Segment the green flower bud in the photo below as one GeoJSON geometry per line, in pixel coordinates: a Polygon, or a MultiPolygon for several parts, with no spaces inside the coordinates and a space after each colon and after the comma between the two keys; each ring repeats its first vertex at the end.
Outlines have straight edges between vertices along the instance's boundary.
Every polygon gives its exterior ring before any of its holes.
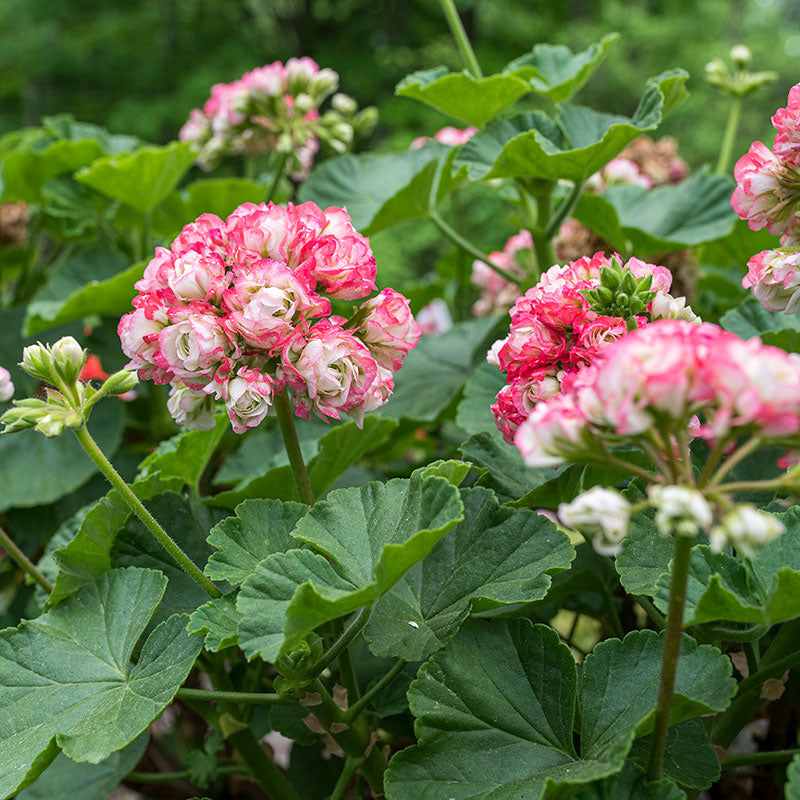
{"type": "Polygon", "coordinates": [[[361,110],[350,121],[356,136],[361,137],[365,137],[371,134],[377,124],[378,118],[378,112],[377,108],[371,106],[361,110]]]}
{"type": "Polygon", "coordinates": [[[613,268],[603,266],[601,270],[600,279],[603,286],[607,287],[613,291],[619,289],[621,281],[621,276],[620,271],[613,268]]]}
{"type": "Polygon", "coordinates": [[[336,93],[331,100],[331,104],[333,109],[344,115],[349,116],[355,114],[358,108],[356,101],[347,95],[342,93],[336,93]]]}
{"type": "Polygon", "coordinates": [[[595,290],[597,295],[597,302],[604,305],[609,305],[615,300],[614,292],[606,286],[600,286],[595,290]]]}
{"type": "Polygon", "coordinates": [[[627,293],[621,291],[616,298],[616,302],[619,307],[623,308],[627,307],[630,299],[627,293]]]}
{"type": "Polygon", "coordinates": [[[59,415],[47,414],[40,418],[35,427],[36,430],[43,434],[48,438],[54,438],[62,433],[65,425],[63,418],[59,415]]]}
{"type": "Polygon", "coordinates": [[[722,59],[716,58],[709,62],[705,66],[705,75],[707,82],[714,86],[723,87],[727,85],[730,81],[730,73],[726,64],[722,59]]]}
{"type": "Polygon", "coordinates": [[[138,383],[138,378],[137,373],[124,369],[111,375],[103,384],[98,391],[98,394],[107,395],[114,395],[123,394],[134,388],[138,383]]]}
{"type": "Polygon", "coordinates": [[[630,295],[634,294],[636,291],[636,280],[633,274],[629,270],[624,272],[621,283],[621,289],[623,293],[630,295]]]}
{"type": "Polygon", "coordinates": [[[752,60],[752,53],[746,45],[739,44],[732,47],[729,54],[731,59],[736,67],[741,70],[748,66],[752,60]]]}
{"type": "Polygon", "coordinates": [[[74,338],[69,335],[58,340],[51,348],[52,365],[55,372],[68,386],[74,385],[86,361],[86,352],[74,338]]]}
{"type": "Polygon", "coordinates": [[[52,384],[54,380],[51,355],[47,348],[40,343],[23,348],[23,359],[19,365],[25,372],[34,377],[52,384]]]}

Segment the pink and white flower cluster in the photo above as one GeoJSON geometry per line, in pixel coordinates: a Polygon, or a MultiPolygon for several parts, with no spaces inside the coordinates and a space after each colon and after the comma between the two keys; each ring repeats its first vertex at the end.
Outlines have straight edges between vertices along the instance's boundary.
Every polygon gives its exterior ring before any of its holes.
{"type": "MultiPolygon", "coordinates": [[[[472,264],[471,282],[481,289],[481,295],[472,307],[473,314],[477,317],[501,313],[510,307],[519,295],[519,286],[505,278],[482,261],[476,260],[472,264]]],[[[533,242],[530,232],[523,229],[508,239],[502,251],[494,251],[488,256],[494,264],[522,280],[534,262],[533,242]]]]}
{"type": "Polygon", "coordinates": [[[756,230],[766,227],[771,234],[780,236],[781,248],[762,251],[748,261],[748,273],[742,281],[742,286],[751,290],[762,306],[771,311],[783,311],[788,314],[800,312],[800,228],[800,128],[800,83],[790,90],[787,107],[778,109],[771,122],[777,131],[772,151],[761,142],[754,142],[747,154],[740,158],[735,167],[736,186],[731,201],[733,208],[742,219],[747,219],[751,229],[756,230]]]}
{"type": "Polygon", "coordinates": [[[258,425],[267,414],[275,395],[290,387],[298,416],[307,418],[312,412],[324,419],[347,414],[361,422],[364,413],[385,404],[394,387],[393,374],[419,339],[420,329],[410,312],[407,298],[388,288],[361,304],[349,321],[331,314],[331,299],[358,300],[375,291],[375,260],[367,239],[354,230],[346,210],[334,207],[323,210],[310,201],[299,205],[243,204],[225,220],[206,213],[184,228],[169,249],[159,247],[136,286],[135,310],[124,316],[118,327],[123,349],[142,378],[172,385],[168,407],[176,421],[189,427],[211,428],[216,400],[224,403],[236,433],[258,425]]]}
{"type": "Polygon", "coordinates": [[[322,69],[309,57],[289,59],[285,65],[278,61],[252,70],[233,82],[216,84],[212,87],[210,96],[201,109],[194,109],[178,135],[181,140],[192,142],[198,149],[198,164],[205,169],[211,169],[225,154],[256,154],[273,150],[290,155],[289,173],[299,181],[309,173],[321,141],[338,152],[345,152],[354,136],[353,118],[356,106],[352,99],[343,95],[335,95],[332,109],[321,117],[318,109],[324,100],[337,89],[339,77],[332,69],[322,69]]]}
{"type": "MultiPolygon", "coordinates": [[[[494,343],[487,359],[506,373],[507,384],[498,394],[492,409],[496,422],[506,441],[512,442],[517,429],[538,403],[559,394],[565,379],[591,363],[605,346],[627,333],[626,321],[618,317],[598,316],[581,292],[599,287],[601,269],[612,262],[602,252],[590,258],[586,257],[562,266],[555,265],[548,270],[537,284],[516,300],[510,312],[511,322],[509,336],[494,343]]],[[[660,295],[668,294],[673,277],[668,269],[632,258],[622,267],[638,278],[652,274],[652,289],[660,295]]],[[[640,326],[648,319],[643,316],[636,320],[640,326]]]]}
{"type": "MultiPolygon", "coordinates": [[[[474,127],[469,127],[465,129],[461,129],[451,126],[445,126],[433,135],[433,140],[452,147],[459,146],[463,144],[474,136],[478,129],[474,127]]],[[[419,149],[424,146],[427,142],[431,141],[431,137],[421,136],[414,139],[409,146],[411,150],[419,149]]]]}
{"type": "Polygon", "coordinates": [[[15,389],[10,373],[4,367],[0,366],[0,402],[7,402],[14,396],[15,389]]]}
{"type": "Polygon", "coordinates": [[[622,437],[634,439],[662,426],[674,432],[691,428],[693,433],[712,443],[733,444],[738,437],[756,433],[772,444],[783,444],[791,449],[779,462],[783,466],[797,460],[796,450],[800,437],[800,356],[761,343],[756,337],[746,342],[710,323],[693,323],[682,320],[660,320],[635,330],[607,346],[592,365],[563,382],[563,392],[538,404],[516,432],[515,442],[529,466],[551,466],[571,460],[603,460],[603,441],[616,445],[622,437]]]}

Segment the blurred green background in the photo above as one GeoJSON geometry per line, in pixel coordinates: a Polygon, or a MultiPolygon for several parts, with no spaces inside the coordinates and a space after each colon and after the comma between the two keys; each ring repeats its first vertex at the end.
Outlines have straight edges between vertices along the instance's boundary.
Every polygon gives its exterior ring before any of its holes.
{"type": "MultiPolygon", "coordinates": [[[[369,147],[381,149],[405,147],[413,136],[431,133],[451,121],[412,100],[392,97],[393,86],[408,72],[441,64],[462,67],[436,0],[136,0],[0,0],[0,134],[37,121],[44,115],[68,111],[77,118],[160,143],[175,138],[190,109],[206,100],[211,83],[230,81],[256,65],[304,54],[340,72],[342,90],[356,97],[361,105],[378,104],[382,120],[369,147]]],[[[800,80],[800,4],[795,0],[671,0],[640,2],[609,0],[462,0],[458,6],[485,72],[496,70],[538,42],[564,43],[577,51],[614,29],[622,34],[607,61],[576,100],[604,111],[629,114],[634,108],[647,77],[678,66],[690,71],[692,97],[662,128],[680,139],[681,152],[692,167],[715,160],[727,113],[727,102],[704,83],[703,67],[712,57],[726,57],[732,43],[746,43],[754,53],[753,70],[776,70],[779,80],[747,102],[735,153],[740,155],[754,138],[771,139],[770,114],[785,101],[789,87],[800,80]]]]}

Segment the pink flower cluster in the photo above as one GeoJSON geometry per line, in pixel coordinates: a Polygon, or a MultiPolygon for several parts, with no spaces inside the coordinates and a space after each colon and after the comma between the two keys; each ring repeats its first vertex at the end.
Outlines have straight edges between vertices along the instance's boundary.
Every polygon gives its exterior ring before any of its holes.
{"type": "Polygon", "coordinates": [[[7,402],[14,396],[15,389],[10,373],[4,367],[0,366],[0,402],[7,402]]]}
{"type": "MultiPolygon", "coordinates": [[[[481,289],[481,295],[472,308],[473,315],[478,317],[501,313],[508,309],[519,295],[519,286],[503,277],[482,261],[476,260],[472,264],[471,282],[481,289]]],[[[522,279],[533,263],[534,259],[532,238],[530,232],[523,229],[508,239],[502,251],[494,251],[488,256],[492,262],[506,271],[522,279]]]]}
{"type": "MultiPolygon", "coordinates": [[[[211,169],[223,155],[241,153],[254,154],[276,150],[290,155],[289,173],[297,179],[305,178],[312,165],[321,139],[341,152],[352,142],[353,130],[347,123],[347,114],[339,114],[334,110],[321,118],[317,107],[338,87],[338,74],[329,69],[322,69],[309,57],[289,59],[285,65],[278,61],[252,70],[231,83],[213,85],[209,98],[201,109],[194,109],[178,135],[181,140],[194,143],[198,149],[198,164],[205,169],[211,169]]],[[[333,104],[346,108],[355,103],[349,98],[337,94],[347,102],[333,104]]]]}
{"type": "Polygon", "coordinates": [[[800,195],[800,83],[790,90],[787,107],[779,109],[773,117],[771,122],[777,131],[772,151],[761,142],[754,142],[747,153],[738,160],[734,172],[737,184],[731,199],[732,208],[743,219],[747,219],[751,229],[756,230],[766,227],[771,234],[781,236],[781,245],[794,245],[798,243],[798,217],[797,208],[800,195]]]}
{"type": "Polygon", "coordinates": [[[307,418],[312,412],[324,419],[348,414],[360,423],[364,413],[385,404],[394,387],[393,374],[419,339],[420,329],[410,312],[407,298],[388,288],[361,304],[350,320],[331,315],[330,299],[359,300],[375,290],[375,260],[367,239],[354,230],[346,210],[334,207],[323,210],[310,201],[299,205],[243,204],[225,220],[206,213],[184,228],[169,249],[159,247],[136,286],[135,310],[124,316],[118,327],[123,349],[142,378],[172,386],[168,408],[178,423],[197,428],[212,427],[215,401],[223,401],[236,433],[258,425],[265,417],[276,394],[290,387],[298,416],[307,418]]]}
{"type": "Polygon", "coordinates": [[[638,164],[631,160],[623,157],[617,157],[608,162],[602,169],[590,177],[586,185],[590,191],[603,192],[608,186],[633,184],[647,189],[652,188],[653,184],[649,177],[641,171],[638,164]]]}
{"type": "MultiPolygon", "coordinates": [[[[611,342],[626,334],[626,321],[620,318],[597,315],[581,292],[599,286],[601,268],[612,263],[602,252],[590,258],[586,257],[562,266],[555,265],[548,270],[537,284],[516,300],[510,312],[511,322],[509,336],[495,343],[489,353],[489,361],[506,373],[507,384],[498,394],[492,409],[496,422],[506,441],[512,442],[517,429],[539,403],[558,394],[566,377],[584,368],[611,342]]],[[[623,266],[637,278],[652,274],[652,290],[667,295],[673,278],[668,269],[632,258],[623,266]]],[[[647,318],[641,317],[637,321],[642,325],[647,318]]]]}
{"type": "MultiPolygon", "coordinates": [[[[661,320],[637,329],[607,346],[591,366],[564,381],[563,392],[537,405],[516,432],[515,442],[529,466],[556,465],[568,460],[602,460],[602,438],[618,444],[620,436],[634,438],[661,424],[674,431],[692,426],[692,432],[713,443],[721,441],[728,443],[739,436],[755,433],[774,443],[797,449],[800,433],[800,356],[761,343],[757,338],[744,341],[710,323],[693,323],[682,320],[661,320]]],[[[797,458],[791,451],[781,460],[784,465],[797,458]]]]}
{"type": "MultiPolygon", "coordinates": [[[[433,134],[433,140],[452,147],[459,146],[463,144],[474,136],[478,129],[474,127],[469,127],[465,129],[461,129],[450,126],[446,126],[433,134]]],[[[414,139],[408,147],[413,150],[418,149],[424,146],[427,142],[431,141],[431,137],[421,136],[414,139]]]]}

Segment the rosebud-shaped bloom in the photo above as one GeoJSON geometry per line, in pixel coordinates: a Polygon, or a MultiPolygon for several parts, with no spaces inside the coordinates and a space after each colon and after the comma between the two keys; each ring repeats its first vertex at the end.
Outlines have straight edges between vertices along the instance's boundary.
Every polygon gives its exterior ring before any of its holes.
{"type": "Polygon", "coordinates": [[[367,347],[357,339],[352,331],[345,330],[327,320],[322,320],[313,326],[306,335],[299,334],[283,348],[283,363],[287,382],[293,391],[298,415],[307,419],[312,411],[320,417],[340,418],[340,414],[350,412],[362,405],[376,378],[378,366],[367,347]]]}
{"type": "Polygon", "coordinates": [[[74,338],[69,335],[58,340],[51,348],[52,363],[55,372],[69,385],[73,385],[78,378],[86,359],[86,352],[74,338]]]}
{"type": "Polygon", "coordinates": [[[711,531],[709,537],[711,549],[719,553],[727,544],[731,544],[740,554],[752,558],[762,546],[781,535],[785,530],[784,524],[773,515],[759,510],[755,506],[744,504],[735,507],[725,515],[720,525],[714,527],[711,531]]]}
{"type": "Polygon", "coordinates": [[[167,407],[171,415],[177,424],[182,425],[190,429],[205,430],[212,430],[215,425],[214,415],[215,409],[214,399],[201,391],[191,389],[179,381],[174,381],[171,386],[167,407]]]}
{"type": "Polygon", "coordinates": [[[789,91],[787,107],[778,109],[772,119],[772,124],[778,132],[775,138],[773,149],[777,156],[796,165],[800,164],[800,84],[797,84],[789,91]]]}
{"type": "Polygon", "coordinates": [[[563,525],[576,530],[592,538],[593,547],[599,554],[611,556],[620,552],[622,542],[628,534],[631,511],[631,504],[617,491],[596,486],[569,502],[560,504],[558,510],[558,515],[563,525]]]}
{"type": "Polygon", "coordinates": [[[392,289],[384,289],[378,295],[362,304],[357,316],[361,320],[357,334],[367,345],[378,364],[393,371],[399,370],[406,354],[417,345],[421,334],[421,327],[411,313],[408,299],[392,289]]]}
{"type": "Polygon", "coordinates": [[[751,258],[748,262],[748,273],[742,280],[743,287],[749,289],[764,308],[770,311],[782,311],[787,314],[797,313],[800,309],[800,252],[788,248],[784,249],[762,251],[751,258]]]}
{"type": "Polygon", "coordinates": [[[711,507],[699,491],[685,487],[672,485],[668,486],[654,485],[648,487],[648,498],[656,510],[655,523],[661,535],[696,536],[699,530],[709,528],[713,519],[711,507]]]}
{"type": "Polygon", "coordinates": [[[588,421],[571,396],[565,395],[558,395],[550,400],[537,404],[526,421],[521,424],[515,435],[514,442],[519,449],[526,463],[530,466],[556,466],[570,460],[578,459],[591,450],[591,445],[588,421]]]}
{"type": "MultiPolygon", "coordinates": [[[[165,309],[150,306],[137,309],[123,316],[120,321],[118,329],[122,350],[132,360],[126,365],[128,369],[138,370],[142,379],[153,379],[161,376],[161,372],[156,366],[155,357],[159,350],[158,335],[170,322],[165,309]]],[[[163,383],[169,382],[170,378],[157,381],[163,383]]]]}
{"type": "Polygon", "coordinates": [[[275,382],[272,377],[257,370],[241,367],[234,378],[229,381],[225,390],[225,404],[234,432],[240,434],[260,424],[266,416],[272,403],[275,390],[275,382]]]}
{"type": "Polygon", "coordinates": [[[667,292],[658,292],[650,305],[650,313],[652,320],[663,319],[677,319],[692,322],[700,322],[701,320],[687,303],[685,297],[675,297],[667,292]]]}
{"type": "Polygon", "coordinates": [[[0,402],[6,402],[12,399],[15,389],[10,373],[4,367],[0,366],[0,402]]]}

